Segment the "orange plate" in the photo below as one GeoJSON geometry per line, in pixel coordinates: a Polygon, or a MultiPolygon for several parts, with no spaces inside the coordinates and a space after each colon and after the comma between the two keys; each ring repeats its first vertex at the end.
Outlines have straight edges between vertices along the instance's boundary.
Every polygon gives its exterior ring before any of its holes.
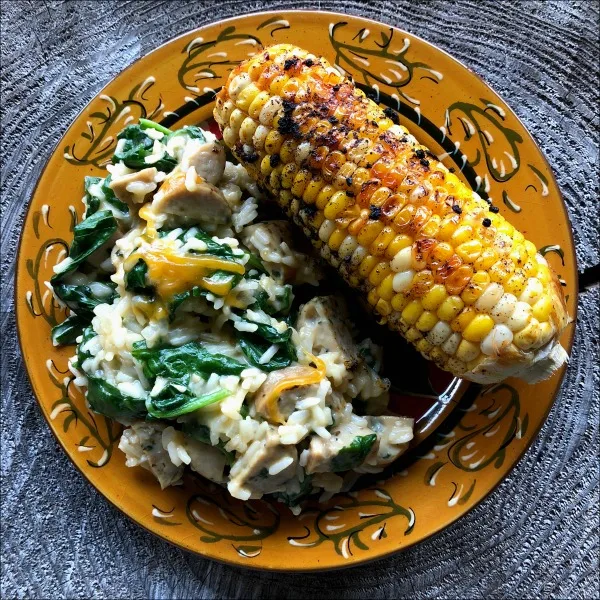
{"type": "MultiPolygon", "coordinates": [[[[575,318],[577,296],[575,255],[568,216],[551,170],[533,139],[503,100],[466,67],[433,45],[387,25],[356,17],[322,12],[285,12],[248,15],[212,24],[174,39],[129,67],[96,96],[64,135],[40,179],[25,222],[18,261],[16,300],[21,347],[35,394],[53,432],[77,468],[113,504],[145,528],[180,547],[230,563],[265,569],[306,570],[342,567],[381,557],[419,542],[458,519],[494,489],[523,454],[545,420],[561,382],[563,370],[535,387],[513,380],[466,394],[451,416],[405,469],[373,487],[338,496],[295,517],[282,505],[259,501],[244,503],[232,500],[224,490],[193,477],[183,486],[162,491],[149,472],[125,467],[123,454],[118,450],[119,427],[104,417],[90,414],[66,367],[74,348],[53,348],[49,335],[51,326],[65,318],[62,310],[53,303],[44,282],[50,278],[52,266],[63,256],[83,207],[81,201],[84,175],[101,175],[114,150],[116,133],[128,123],[144,116],[179,126],[204,120],[211,115],[214,91],[223,84],[231,67],[266,45],[283,41],[303,46],[328,58],[378,95],[381,102],[400,110],[402,122],[423,142],[481,192],[485,191],[522,232],[540,248],[546,247],[548,260],[565,281],[569,312],[575,318]]],[[[570,350],[574,330],[570,326],[561,342],[570,350]]]]}

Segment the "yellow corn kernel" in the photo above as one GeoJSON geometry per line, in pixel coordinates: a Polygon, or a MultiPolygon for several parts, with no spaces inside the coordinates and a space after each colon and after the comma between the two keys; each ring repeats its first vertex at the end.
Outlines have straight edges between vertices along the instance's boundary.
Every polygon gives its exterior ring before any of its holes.
{"type": "Polygon", "coordinates": [[[254,83],[248,85],[241,91],[236,100],[236,107],[244,111],[248,112],[250,106],[256,97],[260,92],[254,83]]]}
{"type": "Polygon", "coordinates": [[[483,249],[482,244],[479,240],[469,240],[459,245],[456,249],[456,253],[463,261],[463,262],[471,264],[479,257],[483,249]]]}
{"type": "Polygon", "coordinates": [[[281,174],[281,185],[284,189],[288,189],[292,187],[296,173],[298,169],[297,165],[294,163],[288,163],[283,167],[281,174]]]}
{"type": "Polygon", "coordinates": [[[462,299],[466,305],[471,305],[479,298],[488,286],[491,280],[489,274],[483,271],[477,271],[471,278],[469,282],[461,294],[462,299]]]}
{"type": "Polygon", "coordinates": [[[429,352],[433,349],[433,345],[428,341],[424,338],[422,338],[415,343],[415,348],[420,352],[424,354],[429,354],[429,352]]]}
{"type": "Polygon", "coordinates": [[[383,280],[386,277],[391,273],[391,270],[388,262],[379,262],[373,269],[370,273],[368,278],[369,282],[375,286],[378,286],[383,280]]]}
{"type": "Polygon", "coordinates": [[[404,335],[406,339],[410,342],[415,342],[423,337],[422,333],[417,329],[414,327],[410,327],[405,331],[404,335]]]}
{"type": "Polygon", "coordinates": [[[464,338],[460,343],[455,354],[455,358],[463,362],[467,363],[475,359],[480,353],[480,346],[469,341],[464,338]]]}
{"type": "Polygon", "coordinates": [[[549,268],[546,265],[540,264],[538,268],[537,278],[538,276],[538,278],[544,285],[549,283],[551,280],[551,276],[549,268]]]}
{"type": "Polygon", "coordinates": [[[329,201],[332,195],[336,192],[335,188],[331,185],[328,184],[323,186],[317,197],[316,201],[316,205],[318,209],[322,210],[326,205],[329,201]]]}
{"type": "Polygon", "coordinates": [[[367,300],[370,305],[375,306],[379,300],[379,296],[378,296],[376,288],[372,288],[369,292],[367,296],[367,300]]]}
{"type": "Polygon", "coordinates": [[[390,226],[385,226],[379,234],[371,244],[371,253],[379,256],[383,255],[387,247],[395,237],[395,231],[390,226]]]}
{"type": "Polygon", "coordinates": [[[367,255],[360,264],[358,270],[358,274],[365,280],[378,262],[378,258],[371,255],[367,255]]]}
{"type": "Polygon", "coordinates": [[[283,91],[284,86],[286,85],[289,79],[287,75],[279,75],[273,79],[270,86],[269,91],[272,96],[281,96],[283,91]]]}
{"type": "MultiPolygon", "coordinates": [[[[524,246],[525,239],[522,233],[515,229],[515,230],[512,237],[513,239],[513,247],[518,246],[524,246]]],[[[527,251],[526,247],[524,250],[527,251]]]]}
{"type": "Polygon", "coordinates": [[[369,221],[361,230],[358,234],[357,238],[359,245],[366,247],[370,246],[382,230],[385,225],[380,221],[369,221]]]}
{"type": "Polygon", "coordinates": [[[541,297],[532,307],[532,315],[540,322],[544,322],[548,321],[553,309],[553,305],[550,296],[547,294],[541,297]]]}
{"type": "Polygon", "coordinates": [[[489,274],[492,281],[498,283],[502,283],[506,280],[511,276],[515,269],[514,263],[509,260],[499,260],[488,270],[489,274]]]}
{"type": "Polygon", "coordinates": [[[381,298],[380,298],[375,306],[377,313],[383,316],[388,316],[392,311],[392,309],[389,302],[381,298]]]}
{"type": "Polygon", "coordinates": [[[297,145],[294,140],[287,139],[282,145],[279,152],[281,160],[283,164],[287,164],[295,161],[295,152],[297,145]]]}
{"type": "Polygon", "coordinates": [[[346,232],[340,229],[336,229],[332,234],[329,239],[327,243],[332,251],[337,251],[346,237],[346,232]]]}
{"type": "Polygon", "coordinates": [[[448,294],[444,286],[440,284],[435,284],[427,293],[421,300],[423,306],[425,310],[431,311],[435,311],[444,301],[448,296],[448,294]]]}
{"type": "Polygon", "coordinates": [[[529,323],[520,331],[513,336],[513,343],[522,350],[528,350],[537,344],[539,338],[542,332],[539,322],[534,318],[532,318],[529,323]]]}
{"type": "Polygon", "coordinates": [[[448,355],[440,348],[435,346],[430,350],[429,358],[439,365],[444,365],[448,359],[448,355]]]}
{"type": "Polygon", "coordinates": [[[461,245],[466,242],[473,238],[473,228],[468,225],[462,225],[457,228],[451,237],[451,242],[456,246],[461,245]]]}
{"type": "Polygon", "coordinates": [[[458,316],[454,318],[450,324],[451,328],[455,331],[461,333],[466,329],[470,322],[474,319],[476,315],[476,311],[471,308],[465,308],[458,316]]]}
{"type": "Polygon", "coordinates": [[[536,277],[538,273],[538,262],[534,259],[532,260],[530,259],[521,267],[524,275],[528,278],[531,277],[536,277]]]}
{"type": "Polygon", "coordinates": [[[260,91],[254,98],[248,109],[248,115],[254,119],[258,119],[261,111],[266,103],[270,98],[270,94],[266,91],[260,91]]]}
{"type": "Polygon", "coordinates": [[[390,189],[385,187],[380,187],[372,194],[370,200],[370,204],[374,206],[381,206],[388,198],[392,193],[390,189]]]}
{"type": "Polygon", "coordinates": [[[270,158],[267,154],[262,160],[260,166],[260,170],[262,175],[267,176],[270,174],[273,169],[270,162],[270,158]]]}
{"type": "Polygon", "coordinates": [[[402,312],[402,319],[410,325],[414,325],[416,323],[423,311],[422,303],[418,300],[414,300],[409,302],[402,312]]]}
{"type": "Polygon", "coordinates": [[[516,271],[504,284],[504,292],[512,294],[518,297],[523,291],[526,285],[527,279],[521,271],[516,271]]]}
{"type": "Polygon", "coordinates": [[[480,271],[486,271],[490,269],[498,260],[498,256],[496,252],[493,248],[485,248],[474,264],[475,270],[480,271]]]}
{"type": "Polygon", "coordinates": [[[377,289],[379,296],[383,299],[387,301],[391,300],[394,294],[393,286],[393,282],[394,274],[390,273],[382,280],[377,289]]]}
{"type": "Polygon", "coordinates": [[[494,320],[488,315],[481,314],[474,317],[463,331],[462,334],[464,339],[473,342],[481,342],[488,334],[494,326],[494,320]]]}
{"type": "Polygon", "coordinates": [[[406,306],[407,306],[409,302],[409,298],[403,294],[398,293],[393,296],[392,301],[392,308],[399,312],[403,311],[406,306]]]}
{"type": "Polygon", "coordinates": [[[346,192],[340,191],[336,191],[331,197],[324,209],[324,214],[327,219],[334,219],[340,215],[353,201],[353,199],[347,196],[346,192]]]}
{"type": "Polygon", "coordinates": [[[443,242],[449,241],[452,237],[457,227],[456,219],[456,215],[448,215],[442,219],[438,232],[437,237],[438,241],[443,242]]]}
{"type": "Polygon", "coordinates": [[[538,339],[534,347],[538,348],[543,346],[547,344],[553,336],[555,332],[554,327],[547,321],[539,323],[540,330],[538,339]]]}
{"type": "Polygon", "coordinates": [[[322,179],[318,178],[313,178],[308,184],[305,189],[302,197],[304,201],[308,204],[313,204],[316,200],[319,194],[323,187],[324,183],[322,179]]]}
{"type": "Polygon", "coordinates": [[[413,242],[413,238],[407,235],[400,234],[395,236],[395,237],[392,241],[388,246],[385,253],[388,258],[393,259],[399,251],[406,247],[411,246],[413,242]]]}
{"type": "Polygon", "coordinates": [[[277,129],[272,129],[267,135],[265,142],[265,149],[268,154],[278,154],[284,139],[277,129]]]}
{"type": "Polygon", "coordinates": [[[437,235],[440,225],[441,219],[439,215],[433,215],[427,222],[421,230],[420,232],[420,236],[433,238],[437,235]]]}
{"type": "Polygon", "coordinates": [[[532,258],[537,254],[537,249],[535,245],[530,241],[526,239],[523,243],[523,244],[528,255],[532,258]]]}
{"type": "Polygon", "coordinates": [[[507,221],[503,219],[497,224],[496,225],[497,233],[502,233],[507,235],[512,238],[514,231],[514,227],[507,221]]]}
{"type": "Polygon", "coordinates": [[[420,316],[415,325],[420,331],[426,332],[431,330],[436,324],[439,320],[437,316],[434,312],[428,311],[424,311],[420,316]]]}
{"type": "Polygon", "coordinates": [[[298,172],[295,178],[292,186],[291,191],[294,196],[299,198],[303,196],[304,191],[306,187],[311,180],[311,173],[307,170],[303,169],[298,172]]]}
{"type": "Polygon", "coordinates": [[[437,310],[437,314],[440,319],[444,321],[452,321],[460,312],[464,308],[464,303],[460,297],[456,296],[450,296],[445,299],[437,310]]]}

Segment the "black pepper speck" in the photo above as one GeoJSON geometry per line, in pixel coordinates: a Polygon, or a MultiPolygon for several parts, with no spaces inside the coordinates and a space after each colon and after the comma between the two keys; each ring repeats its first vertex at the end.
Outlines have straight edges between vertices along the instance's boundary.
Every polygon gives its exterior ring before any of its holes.
{"type": "Polygon", "coordinates": [[[489,209],[490,211],[491,212],[495,214],[499,212],[499,208],[496,206],[491,205],[489,209]]]}
{"type": "Polygon", "coordinates": [[[483,219],[482,223],[484,227],[488,227],[491,226],[491,220],[488,218],[484,218],[486,219],[483,219]]]}
{"type": "Polygon", "coordinates": [[[424,158],[423,158],[421,159],[420,160],[420,164],[425,167],[429,167],[429,163],[430,164],[428,160],[424,158]]]}
{"type": "Polygon", "coordinates": [[[382,212],[380,207],[378,206],[371,205],[370,208],[370,219],[374,220],[378,220],[380,217],[382,212]]]}
{"type": "Polygon", "coordinates": [[[455,213],[460,215],[462,213],[462,209],[458,205],[454,204],[452,207],[452,209],[455,213]]]}
{"type": "Polygon", "coordinates": [[[425,159],[425,153],[422,149],[418,149],[415,151],[415,155],[420,159],[425,159]]]}
{"type": "Polygon", "coordinates": [[[388,107],[383,110],[385,116],[391,120],[394,124],[398,125],[400,121],[399,118],[398,113],[391,108],[389,107],[388,107]]]}

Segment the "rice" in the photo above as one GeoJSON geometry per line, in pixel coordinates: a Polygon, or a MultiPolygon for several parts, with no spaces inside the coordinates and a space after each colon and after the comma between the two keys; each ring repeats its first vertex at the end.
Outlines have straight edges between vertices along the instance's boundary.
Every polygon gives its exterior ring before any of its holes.
{"type": "MultiPolygon", "coordinates": [[[[210,131],[202,137],[184,130],[172,136],[151,128],[145,130],[153,144],[143,161],[150,167],[168,155],[179,163],[170,173],[152,167],[151,179],[136,180],[135,171],[121,162],[107,165],[114,182],[127,176],[126,191],[132,195],[129,214],[110,206],[101,181],[90,184],[86,193],[102,208],[111,211],[119,226],[111,247],[94,255],[85,269],[65,273],[74,265],[69,256],[53,269],[71,285],[86,287],[96,300],[89,326],[78,340],[78,355],[68,361],[76,386],[101,382],[112,389],[111,402],[125,428],[119,444],[126,456],[126,466],[146,468],[154,474],[162,487],[179,484],[186,467],[227,488],[232,495],[243,500],[277,493],[279,498],[298,498],[315,490],[331,496],[361,472],[377,472],[405,450],[412,437],[412,420],[393,417],[358,416],[351,405],[356,397],[381,411],[387,404],[388,382],[379,375],[381,352],[369,339],[359,342],[349,333],[330,330],[346,326],[323,320],[292,320],[290,314],[297,285],[317,285],[323,274],[314,258],[295,249],[288,225],[279,221],[257,222],[260,190],[243,167],[226,161],[210,131]],[[161,183],[183,172],[185,191],[192,196],[197,191],[199,177],[212,178],[231,214],[227,222],[211,222],[161,210],[171,192],[161,183]],[[351,465],[345,479],[336,473],[335,457],[358,439],[372,440],[374,432],[377,440],[361,464],[351,465]],[[135,203],[146,202],[143,213],[135,203]]],[[[88,392],[90,408],[102,411],[102,404],[88,392]]],[[[302,143],[295,152],[301,161],[310,147],[302,143]]],[[[294,500],[289,507],[296,515],[300,508],[294,500]]],[[[86,211],[95,208],[87,199],[86,211]]],[[[124,139],[116,147],[122,152],[124,139]]],[[[103,393],[97,384],[94,394],[103,393]]]]}

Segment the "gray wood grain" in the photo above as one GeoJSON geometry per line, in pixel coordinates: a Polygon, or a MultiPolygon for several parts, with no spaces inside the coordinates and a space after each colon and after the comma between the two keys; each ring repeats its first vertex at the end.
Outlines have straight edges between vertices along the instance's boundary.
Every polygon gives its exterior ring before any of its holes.
{"type": "Polygon", "coordinates": [[[1,0],[2,167],[2,313],[1,387],[2,573],[0,592],[3,598],[68,598],[373,597],[565,597],[597,598],[600,594],[598,575],[598,427],[599,419],[598,316],[599,288],[581,294],[575,350],[560,395],[538,439],[510,475],[489,498],[467,516],[432,539],[395,557],[346,571],[322,575],[271,574],[233,568],[193,556],[155,538],[112,508],[77,472],[56,444],[32,396],[16,341],[13,302],[14,255],[25,208],[40,171],[68,124],[101,87],[131,62],[173,36],[212,20],[259,9],[318,7],[371,17],[402,27],[446,49],[481,75],[506,99],[540,143],[554,169],[569,208],[581,269],[598,264],[598,51],[599,2],[592,0],[577,2],[406,1],[262,2],[250,1],[194,2],[13,1],[1,0]]]}

